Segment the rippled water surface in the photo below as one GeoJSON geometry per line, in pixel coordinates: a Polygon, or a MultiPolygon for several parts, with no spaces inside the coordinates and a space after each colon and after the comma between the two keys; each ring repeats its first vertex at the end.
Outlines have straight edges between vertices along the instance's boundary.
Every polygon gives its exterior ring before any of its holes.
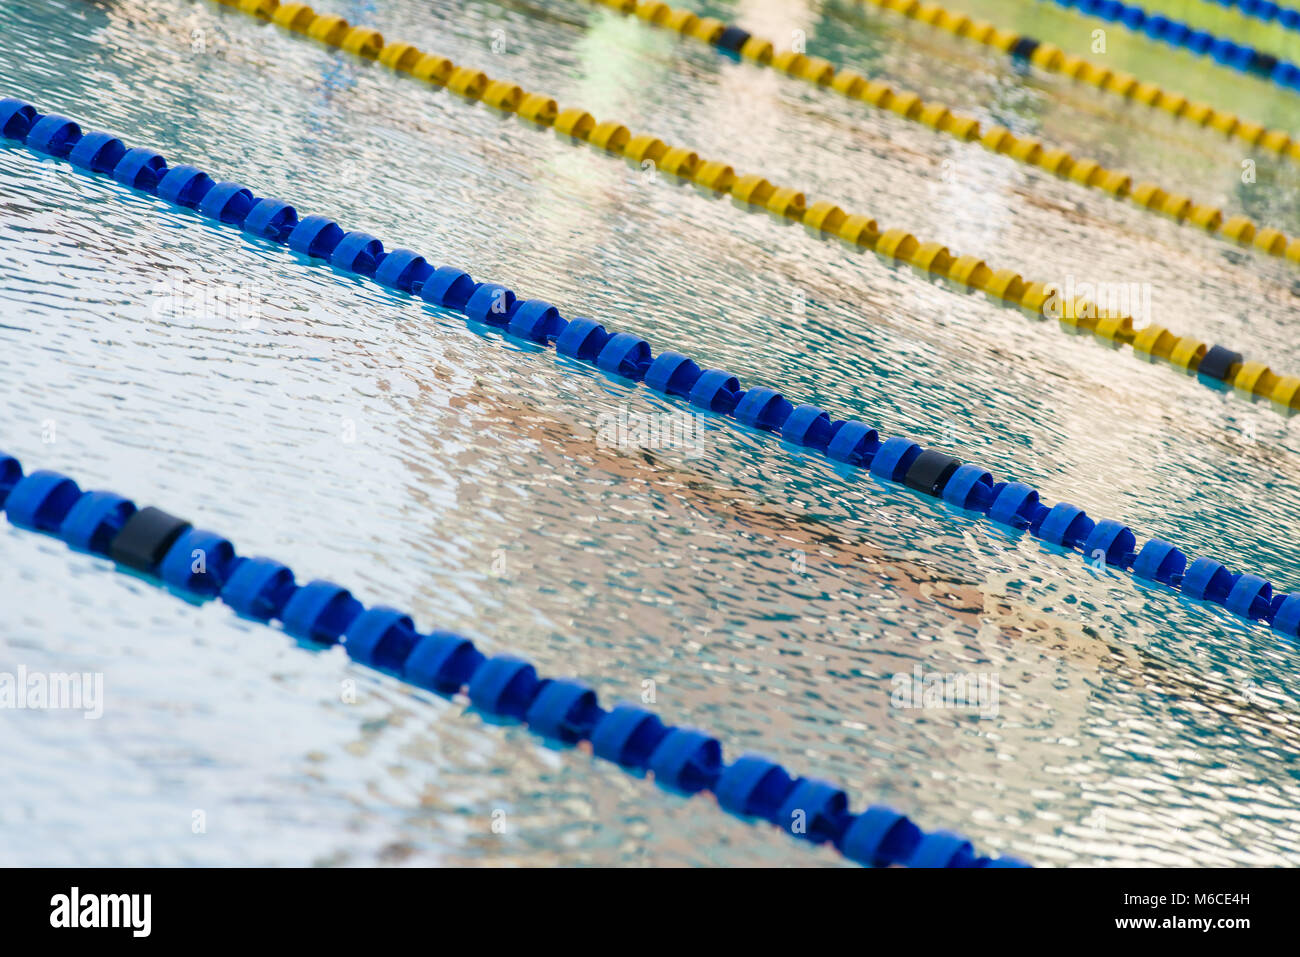
{"type": "MultiPolygon", "coordinates": [[[[535,662],[543,673],[583,678],[609,702],[651,689],[665,718],[714,730],[730,754],[753,749],[911,815],[1038,864],[1268,865],[1300,863],[1298,649],[1271,632],[829,464],[719,418],[704,422],[700,454],[601,447],[601,414],[671,412],[681,407],[166,205],[12,145],[0,145],[0,445],[25,461],[165,507],[314,576],[535,662]],[[998,714],[891,708],[892,677],[915,670],[995,674],[998,714]],[[257,322],[159,308],[171,292],[236,284],[257,302],[257,322]]],[[[1300,424],[1136,359],[694,190],[202,0],[11,0],[0,7],[2,89],[187,162],[490,278],[802,399],[972,458],[1061,500],[1300,588],[1300,424]]],[[[487,724],[463,703],[425,695],[211,606],[195,605],[6,523],[0,526],[0,670],[102,671],[105,715],[4,711],[0,862],[11,864],[841,864],[839,857],[662,791],[582,752],[548,749],[524,729],[487,724]]],[[[1154,321],[1298,372],[1295,265],[1246,252],[1142,210],[576,0],[521,3],[321,0],[328,11],[666,139],[1038,278],[1150,283],[1154,321]]],[[[707,9],[779,40],[803,29],[810,51],[1297,234],[1297,169],[1260,154],[1254,184],[1241,182],[1242,147],[889,14],[848,4],[751,0],[707,9]]],[[[1114,35],[1125,67],[1271,124],[1300,129],[1300,100],[1280,89],[1114,35]]],[[[1066,46],[1078,24],[1048,5],[974,0],[965,8],[1066,46]]]]}

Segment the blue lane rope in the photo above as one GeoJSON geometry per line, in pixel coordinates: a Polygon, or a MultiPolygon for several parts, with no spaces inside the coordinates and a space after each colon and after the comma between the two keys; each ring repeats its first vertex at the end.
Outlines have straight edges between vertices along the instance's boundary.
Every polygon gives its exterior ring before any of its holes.
{"type": "Polygon", "coordinates": [[[475,708],[494,717],[525,723],[537,735],[570,747],[589,741],[594,754],[635,774],[649,773],[664,789],[689,796],[709,790],[724,810],[743,819],[772,823],[807,842],[832,845],[850,860],[866,866],[955,867],[1029,867],[1018,859],[978,857],[969,840],[947,831],[924,832],[898,811],[877,804],[853,815],[846,792],[825,781],[793,775],[780,765],[752,753],[726,764],[719,740],[694,728],[665,725],[656,714],[626,702],[604,711],[593,690],[576,681],[540,677],[531,663],[509,655],[486,656],[464,637],[447,631],[417,632],[411,616],[385,606],[366,607],[347,589],[323,579],[299,584],[291,569],[269,558],[239,556],[229,539],[153,507],[142,507],[111,491],[83,491],[73,479],[49,470],[25,474],[18,460],[0,452],[0,505],[13,525],[59,538],[74,550],[110,560],[200,602],[219,598],[242,617],[267,624],[276,619],[289,636],[324,647],[340,644],[354,661],[446,697],[464,691],[475,708]]]}
{"type": "Polygon", "coordinates": [[[564,319],[553,305],[539,300],[521,300],[505,286],[476,281],[455,266],[434,266],[422,256],[405,248],[386,251],[375,236],[346,230],[322,215],[299,217],[295,208],[278,199],[258,197],[238,183],[218,182],[192,165],[169,167],[161,155],[146,149],[130,149],[110,133],[83,133],[77,123],[63,116],[39,114],[31,104],[4,98],[0,102],[0,135],[23,142],[36,152],[68,160],[87,172],[99,173],[257,237],[287,245],[291,250],[420,298],[430,305],[461,312],[471,321],[542,346],[553,345],[559,354],[594,366],[614,379],[643,383],[654,392],[686,401],[697,409],[731,417],[751,428],[777,434],[790,444],[821,453],[836,463],[865,469],[878,478],[939,499],[956,509],[1030,534],[1059,549],[1075,552],[1148,582],[1166,585],[1191,599],[1217,604],[1247,621],[1264,621],[1285,638],[1300,639],[1300,593],[1282,593],[1260,575],[1232,571],[1218,561],[1204,556],[1189,562],[1186,552],[1165,541],[1151,538],[1138,549],[1135,531],[1117,520],[1095,520],[1070,503],[1045,504],[1038,491],[1021,482],[996,480],[989,470],[898,436],[882,440],[876,429],[860,422],[835,420],[818,406],[795,404],[766,386],[742,389],[738,378],[723,370],[705,369],[681,353],[667,352],[654,356],[647,341],[629,333],[612,333],[591,318],[564,319]]]}
{"type": "Polygon", "coordinates": [[[1275,22],[1285,29],[1291,31],[1300,31],[1300,10],[1279,5],[1271,0],[1202,0],[1205,2],[1236,10],[1245,16],[1270,23],[1275,22]]]}
{"type": "MultiPolygon", "coordinates": [[[[1137,6],[1124,4],[1118,0],[1054,0],[1057,5],[1122,25],[1130,30],[1175,47],[1186,49],[1200,56],[1209,56],[1220,64],[1248,74],[1268,79],[1288,89],[1300,90],[1300,67],[1279,57],[1187,25],[1159,14],[1152,14],[1137,6]]],[[[1279,13],[1279,21],[1285,24],[1298,22],[1295,16],[1283,19],[1279,13]]]]}

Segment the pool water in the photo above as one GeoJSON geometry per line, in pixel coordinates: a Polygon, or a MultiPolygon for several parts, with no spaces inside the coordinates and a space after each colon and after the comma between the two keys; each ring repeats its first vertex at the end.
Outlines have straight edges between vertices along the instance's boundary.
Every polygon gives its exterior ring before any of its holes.
{"type": "MultiPolygon", "coordinates": [[[[1266,628],[1081,560],[719,418],[706,418],[691,449],[611,448],[598,437],[610,417],[679,412],[681,406],[271,246],[9,143],[0,146],[0,446],[26,463],[156,504],[376,603],[592,684],[605,702],[649,698],[666,720],[713,730],[731,755],[753,750],[878,802],[1039,865],[1275,865],[1300,863],[1298,646],[1266,628]],[[921,672],[996,677],[997,711],[895,707],[895,678],[921,672]],[[253,312],[166,308],[195,290],[236,288],[253,312]]],[[[0,6],[0,91],[82,121],[469,271],[832,411],[946,449],[1085,509],[1292,588],[1300,587],[1300,424],[1245,401],[789,226],[203,0],[36,0],[0,6]]],[[[841,857],[656,788],[582,752],[551,749],[523,728],[491,725],[461,702],[425,694],[211,605],[197,606],[48,539],[0,523],[0,671],[102,672],[104,714],[4,710],[0,762],[11,771],[0,810],[1,864],[838,865],[841,857]]],[[[716,158],[1034,277],[1149,284],[1153,320],[1297,373],[1296,269],[871,108],[575,0],[518,3],[319,0],[316,7],[716,158]]],[[[849,3],[750,2],[695,7],[778,39],[805,30],[809,51],[1295,234],[1300,231],[1298,168],[896,16],[849,3]]],[[[1294,94],[1112,32],[1113,48],[1167,84],[1273,125],[1300,130],[1294,94]]],[[[1071,15],[1044,4],[968,0],[969,9],[1064,46],[1071,15]]]]}

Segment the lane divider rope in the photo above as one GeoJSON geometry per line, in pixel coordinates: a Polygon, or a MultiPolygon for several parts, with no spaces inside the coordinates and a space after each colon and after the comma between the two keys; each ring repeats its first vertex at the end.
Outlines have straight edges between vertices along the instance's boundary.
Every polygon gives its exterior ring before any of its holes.
{"type": "Polygon", "coordinates": [[[1186,552],[1165,541],[1151,538],[1138,550],[1135,531],[1118,521],[1092,519],[1082,509],[1063,501],[1049,507],[1036,489],[1018,481],[998,481],[989,470],[899,436],[882,439],[876,429],[856,420],[833,420],[829,412],[809,404],[796,405],[779,392],[765,387],[742,388],[738,378],[724,370],[704,368],[686,355],[670,351],[654,355],[649,342],[631,333],[611,331],[589,318],[566,319],[548,301],[520,299],[504,285],[478,281],[452,265],[435,266],[411,249],[386,250],[374,235],[347,230],[320,214],[299,218],[296,208],[279,199],[258,197],[245,185],[215,179],[191,165],[170,166],[161,155],[146,148],[130,148],[108,132],[83,133],[75,121],[54,114],[42,116],[29,104],[0,99],[0,132],[37,152],[65,159],[89,174],[99,174],[254,237],[287,246],[291,251],[463,315],[469,321],[554,350],[560,355],[595,367],[616,382],[643,383],[658,395],[684,401],[703,412],[727,416],[757,431],[777,434],[785,442],[947,503],[955,516],[984,517],[1013,530],[1023,530],[1063,552],[1081,553],[1098,563],[1177,590],[1189,599],[1217,604],[1246,621],[1264,621],[1285,638],[1300,638],[1300,594],[1279,593],[1262,576],[1232,571],[1211,557],[1198,557],[1189,564],[1186,552]]]}
{"type": "Polygon", "coordinates": [[[1285,30],[1300,32],[1300,10],[1282,6],[1270,0],[1202,0],[1207,4],[1212,3],[1219,6],[1234,10],[1246,17],[1255,19],[1268,23],[1275,23],[1285,30]]]}
{"type": "MultiPolygon", "coordinates": [[[[1213,130],[1225,137],[1235,137],[1247,143],[1300,165],[1300,143],[1284,130],[1272,129],[1201,101],[1193,101],[1181,93],[1167,90],[1122,71],[1114,71],[1076,55],[1065,53],[1060,47],[949,11],[937,4],[918,0],[856,0],[859,4],[884,9],[1006,54],[1014,59],[1123,98],[1164,112],[1199,128],[1213,130]]],[[[1166,198],[1152,208],[1173,216],[1178,216],[1181,199],[1175,198],[1171,203],[1166,193],[1166,198]]],[[[1292,261],[1300,262],[1300,240],[1293,240],[1282,247],[1292,261]]],[[[1261,242],[1258,229],[1253,241],[1267,253],[1278,244],[1267,235],[1261,242]]]]}
{"type": "MultiPolygon", "coordinates": [[[[1274,227],[1261,227],[1245,215],[1225,216],[1222,210],[1150,182],[1134,183],[1131,175],[1104,167],[1092,160],[1077,158],[1064,149],[1031,137],[1019,137],[997,124],[982,130],[978,121],[938,103],[923,101],[918,93],[894,89],[853,70],[839,69],[827,60],[791,50],[776,52],[770,41],[756,37],[736,25],[728,25],[714,38],[680,27],[695,15],[655,0],[585,0],[589,4],[606,7],[668,31],[703,41],[722,52],[771,68],[818,87],[830,89],[851,99],[861,100],[967,142],[978,141],[985,149],[1100,191],[1117,200],[1130,200],[1135,205],[1243,246],[1300,264],[1300,238],[1292,238],[1274,227]]],[[[965,35],[983,38],[1009,53],[1014,35],[997,31],[991,24],[966,19],[965,35]]],[[[1125,88],[1127,74],[1111,74],[1107,81],[1117,91],[1125,88]]],[[[920,5],[919,0],[898,0],[902,6],[920,5]]]]}
{"type": "MultiPolygon", "coordinates": [[[[1275,4],[1258,3],[1248,0],[1245,6],[1255,11],[1248,14],[1232,0],[1142,0],[1147,16],[1158,15],[1183,19],[1189,27],[1217,33],[1235,40],[1241,38],[1251,44],[1281,55],[1292,48],[1291,37],[1287,34],[1290,29],[1282,20],[1283,8],[1275,4]],[[1272,6],[1275,11],[1254,10],[1257,6],[1261,8],[1272,6]],[[1282,46],[1282,50],[1276,49],[1275,44],[1282,46]]],[[[1295,24],[1300,20],[1293,10],[1285,21],[1295,24]]]]}
{"type": "Polygon", "coordinates": [[[1218,64],[1264,79],[1291,90],[1300,90],[1300,67],[1277,56],[1202,30],[1194,30],[1186,24],[1160,14],[1153,14],[1140,7],[1115,0],[1054,0],[1059,6],[1076,11],[1081,14],[1121,25],[1130,31],[1174,47],[1188,50],[1197,56],[1210,57],[1218,64]]]}
{"type": "Polygon", "coordinates": [[[827,781],[794,775],[775,762],[753,753],[727,764],[718,739],[699,729],[664,724],[655,713],[625,702],[605,711],[593,690],[577,681],[539,677],[533,664],[511,655],[486,656],[468,639],[447,631],[418,632],[410,615],[386,606],[365,607],[347,588],[319,579],[300,584],[288,566],[269,558],[239,556],[229,539],[151,506],[137,508],[134,502],[111,491],[85,491],[71,478],[48,469],[25,474],[17,459],[0,452],[0,504],[13,526],[59,538],[72,549],[109,560],[200,603],[219,598],[241,617],[266,624],[274,620],[292,637],[322,648],[340,644],[353,661],[445,697],[465,692],[475,709],[497,718],[519,722],[551,742],[571,747],[587,742],[595,756],[616,763],[633,774],[650,774],[664,789],[687,796],[710,791],[722,809],[749,822],[769,822],[805,841],[834,846],[845,858],[866,866],[955,867],[1029,867],[1019,859],[978,857],[969,840],[947,831],[925,832],[896,810],[877,804],[853,815],[846,792],[827,781]]]}
{"type": "MultiPolygon", "coordinates": [[[[791,51],[771,52],[771,43],[733,25],[726,28],[733,31],[732,47],[745,35],[739,50],[723,46],[727,33],[711,44],[720,51],[748,59],[815,86],[828,88],[851,99],[862,100],[968,142],[977,142],[988,150],[1100,191],[1114,199],[1129,199],[1139,207],[1171,217],[1174,221],[1296,263],[1300,263],[1300,238],[1292,239],[1281,230],[1261,227],[1247,216],[1224,217],[1222,209],[1197,202],[1189,196],[1167,191],[1152,182],[1133,183],[1132,177],[1089,160],[1076,159],[1070,152],[1031,137],[1018,137],[1005,127],[994,125],[982,131],[976,118],[952,112],[942,104],[926,103],[914,92],[896,90],[853,70],[839,69],[829,61],[791,51]]],[[[585,0],[590,4],[613,9],[675,33],[681,33],[672,26],[672,13],[686,13],[654,0],[585,0]],[[662,7],[670,12],[656,18],[651,10],[662,7]]],[[[1003,45],[1012,35],[1004,34],[996,42],[1003,45]]],[[[906,5],[920,0],[901,0],[906,5]]]]}
{"type": "MultiPolygon", "coordinates": [[[[617,121],[601,122],[581,108],[560,109],[554,99],[522,88],[401,42],[385,43],[381,34],[370,28],[351,26],[340,17],[320,17],[304,3],[279,5],[277,0],[241,0],[239,10],[391,68],[544,128],[549,127],[572,143],[583,143],[638,164],[655,163],[656,169],[716,195],[729,195],[746,208],[800,223],[813,234],[841,241],[856,251],[865,249],[965,288],[982,292],[989,301],[1019,307],[1034,317],[1055,320],[1069,334],[1089,334],[1114,346],[1129,345],[1138,356],[1149,363],[1161,362],[1215,389],[1228,385],[1252,401],[1265,399],[1283,416],[1300,410],[1300,377],[1278,373],[1234,350],[1181,335],[1154,323],[1135,329],[1132,317],[1108,313],[1082,297],[1061,301],[1060,292],[1009,269],[996,269],[975,255],[957,255],[941,243],[925,241],[902,229],[881,230],[876,220],[824,201],[809,205],[803,191],[775,185],[759,174],[742,175],[721,161],[705,159],[685,147],[673,146],[649,134],[635,134],[617,121]]],[[[701,20],[694,27],[702,37],[715,37],[716,29],[701,20]]],[[[1222,215],[1215,209],[1208,222],[1222,215]]]]}

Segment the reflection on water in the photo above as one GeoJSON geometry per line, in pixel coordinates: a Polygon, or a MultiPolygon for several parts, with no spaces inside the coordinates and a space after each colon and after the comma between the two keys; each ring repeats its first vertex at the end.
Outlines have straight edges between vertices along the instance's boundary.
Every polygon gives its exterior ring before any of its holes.
{"type": "MultiPolygon", "coordinates": [[[[650,695],[666,718],[716,730],[730,754],[754,749],[1001,851],[1042,863],[1275,864],[1298,860],[1296,649],[1269,632],[1004,532],[717,419],[705,419],[697,450],[621,447],[598,440],[603,417],[677,412],[678,406],[237,234],[17,148],[0,147],[0,444],[27,461],[165,506],[358,594],[592,683],[606,701],[650,695]],[[997,710],[892,707],[896,675],[996,677],[997,710]],[[159,296],[200,288],[232,290],[253,312],[158,307],[159,296]]],[[[204,2],[69,2],[0,11],[0,55],[9,94],[19,95],[430,255],[769,386],[970,457],[1101,515],[1297,586],[1297,426],[1261,409],[789,227],[695,192],[204,2]]],[[[834,853],[807,849],[623,774],[350,666],[340,650],[312,653],[217,606],[197,608],[7,526],[0,536],[0,667],[104,673],[104,717],[10,711],[3,759],[24,770],[4,807],[7,863],[835,863],[834,853]]],[[[611,118],[1036,276],[1150,283],[1155,320],[1300,370],[1289,317],[1291,269],[904,122],[580,4],[445,6],[395,1],[318,5],[611,118]]],[[[1223,203],[1296,232],[1291,182],[1265,170],[1259,200],[1229,188],[1230,147],[1184,133],[1135,138],[1134,117],[946,38],[841,7],[747,3],[719,11],[771,34],[804,28],[814,51],[1223,203]]]]}

